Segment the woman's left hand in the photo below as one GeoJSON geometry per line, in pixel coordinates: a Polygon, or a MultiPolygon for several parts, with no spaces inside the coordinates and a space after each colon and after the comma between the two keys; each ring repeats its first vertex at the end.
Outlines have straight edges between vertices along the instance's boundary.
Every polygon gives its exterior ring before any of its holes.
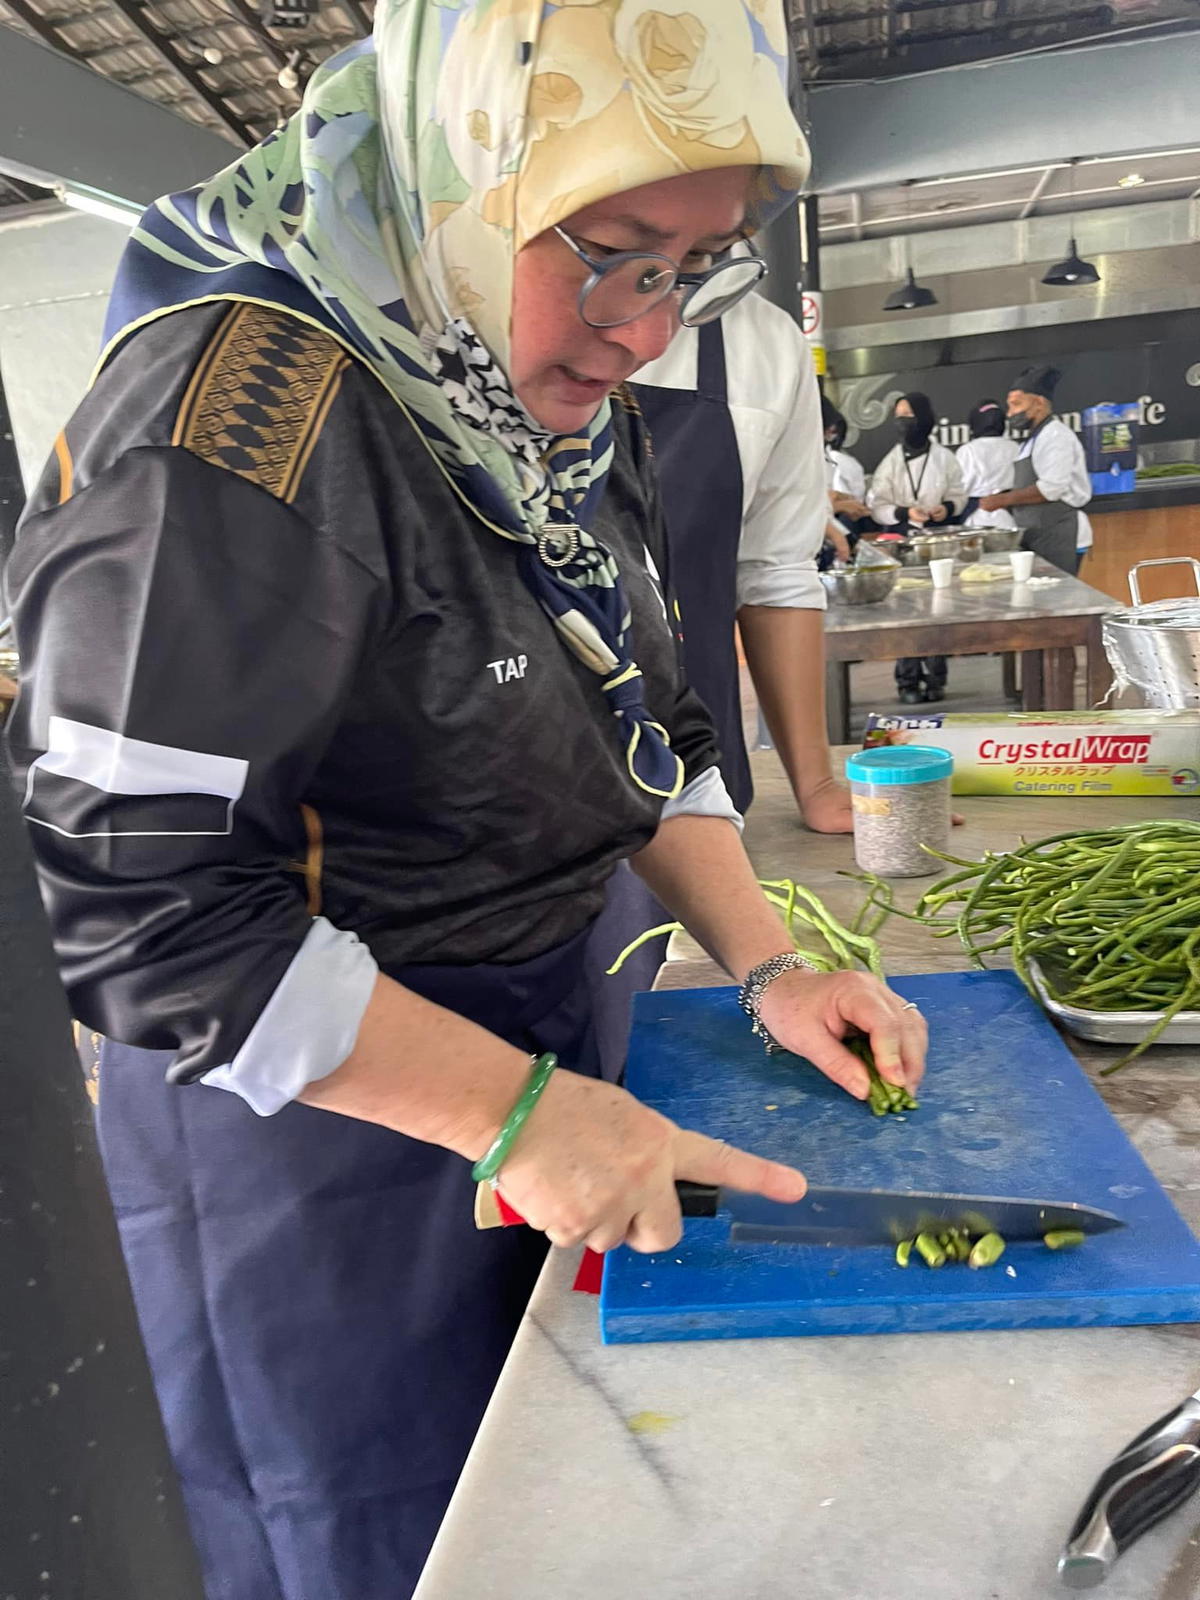
{"type": "Polygon", "coordinates": [[[875,977],[861,972],[816,973],[796,969],[770,982],[761,999],[760,1014],[763,1023],[780,1045],[806,1059],[855,1098],[866,1099],[869,1091],[868,1071],[841,1041],[855,1031],[868,1037],[876,1066],[882,1078],[915,1093],[924,1071],[927,1031],[924,1017],[875,977]]]}
{"type": "Polygon", "coordinates": [[[832,776],[827,776],[809,790],[801,792],[798,799],[804,825],[812,831],[828,834],[849,833],[853,832],[853,815],[850,792],[832,776]]]}
{"type": "Polygon", "coordinates": [[[940,505],[930,510],[930,517],[935,522],[942,522],[946,520],[947,512],[945,505],[940,505]]]}

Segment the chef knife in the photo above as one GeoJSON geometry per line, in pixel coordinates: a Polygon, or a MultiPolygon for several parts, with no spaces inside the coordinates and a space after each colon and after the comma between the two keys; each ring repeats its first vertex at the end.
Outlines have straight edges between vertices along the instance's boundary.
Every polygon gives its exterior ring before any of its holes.
{"type": "Polygon", "coordinates": [[[1098,1479],[1072,1528],[1058,1565],[1063,1584],[1074,1589],[1090,1588],[1103,1582],[1120,1554],[1154,1525],[1180,1506],[1200,1484],[1200,1391],[1195,1392],[1129,1443],[1098,1479]]]}
{"type": "MultiPolygon", "coordinates": [[[[1125,1225],[1117,1216],[1070,1202],[811,1186],[801,1202],[781,1203],[752,1194],[679,1180],[676,1187],[684,1217],[731,1217],[730,1238],[733,1243],[803,1243],[846,1246],[895,1243],[924,1231],[942,1232],[962,1227],[975,1235],[995,1231],[1008,1240],[1039,1239],[1049,1231],[1068,1228],[1092,1235],[1125,1225]]],[[[485,1183],[477,1191],[476,1222],[481,1228],[519,1222],[521,1218],[485,1183]]]]}
{"type": "Polygon", "coordinates": [[[1125,1226],[1118,1216],[1067,1201],[811,1186],[800,1202],[780,1203],[754,1194],[679,1181],[676,1186],[684,1216],[731,1216],[731,1242],[809,1243],[846,1245],[895,1243],[926,1231],[937,1233],[960,1227],[975,1235],[995,1231],[1007,1240],[1040,1239],[1051,1230],[1074,1229],[1090,1235],[1125,1226]]]}

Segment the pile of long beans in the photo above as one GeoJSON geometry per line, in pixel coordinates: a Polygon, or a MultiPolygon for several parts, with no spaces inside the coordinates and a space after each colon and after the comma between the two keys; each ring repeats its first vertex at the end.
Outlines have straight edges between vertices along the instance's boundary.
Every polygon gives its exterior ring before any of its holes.
{"type": "MultiPolygon", "coordinates": [[[[860,966],[884,980],[885,974],[879,945],[873,935],[892,912],[890,887],[881,884],[879,892],[873,887],[850,928],[841,923],[815,894],[791,879],[759,880],[765,898],[780,912],[795,950],[820,971],[854,970],[860,966]],[[812,948],[814,934],[820,947],[812,948]]],[[[904,1088],[886,1082],[877,1071],[867,1040],[857,1036],[846,1039],[845,1044],[867,1067],[870,1083],[867,1105],[875,1116],[917,1109],[919,1104],[904,1088]]],[[[672,922],[647,930],[622,951],[608,971],[609,976],[616,974],[635,951],[650,940],[684,930],[680,922],[672,922]]]]}
{"type": "MultiPolygon", "coordinates": [[[[1149,1047],[1181,1010],[1200,1009],[1200,822],[1167,819],[1051,836],[1003,854],[988,852],[978,863],[936,853],[958,869],[927,889],[914,912],[939,938],[957,934],[974,966],[984,968],[988,957],[1006,952],[1025,985],[1037,996],[1032,969],[1035,962],[1045,988],[1061,1003],[1089,1010],[1123,1010],[1159,1013],[1143,1039],[1122,1059],[1102,1071],[1114,1073],[1149,1047]]],[[[877,885],[867,902],[895,911],[877,885]]]]}

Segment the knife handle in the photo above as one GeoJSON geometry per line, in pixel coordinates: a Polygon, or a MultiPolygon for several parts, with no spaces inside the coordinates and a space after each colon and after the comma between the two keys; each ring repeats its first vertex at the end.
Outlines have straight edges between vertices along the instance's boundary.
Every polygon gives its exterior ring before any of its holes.
{"type": "Polygon", "coordinates": [[[1119,1555],[1149,1529],[1180,1506],[1200,1485],[1200,1401],[1190,1395],[1180,1406],[1163,1416],[1127,1445],[1097,1480],[1071,1531],[1059,1563],[1059,1575],[1069,1588],[1088,1588],[1104,1581],[1119,1555]]]}
{"type": "MultiPolygon", "coordinates": [[[[477,1229],[523,1224],[524,1220],[510,1205],[502,1202],[490,1183],[482,1182],[477,1185],[475,1203],[475,1221],[477,1229]]],[[[716,1217],[719,1207],[719,1190],[717,1186],[694,1183],[687,1180],[677,1180],[675,1186],[683,1217],[716,1217]]]]}
{"type": "Polygon", "coordinates": [[[683,1217],[714,1217],[718,1214],[720,1203],[720,1192],[717,1186],[697,1183],[687,1180],[676,1180],[675,1187],[683,1217]]]}

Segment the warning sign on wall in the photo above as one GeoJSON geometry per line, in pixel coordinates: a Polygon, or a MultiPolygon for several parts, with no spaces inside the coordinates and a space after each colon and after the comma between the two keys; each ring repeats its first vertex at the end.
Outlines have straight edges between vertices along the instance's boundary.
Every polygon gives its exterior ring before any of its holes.
{"type": "Polygon", "coordinates": [[[808,339],[813,354],[815,370],[819,377],[825,376],[827,370],[823,310],[823,295],[818,291],[809,291],[802,294],[802,330],[808,339]]]}

